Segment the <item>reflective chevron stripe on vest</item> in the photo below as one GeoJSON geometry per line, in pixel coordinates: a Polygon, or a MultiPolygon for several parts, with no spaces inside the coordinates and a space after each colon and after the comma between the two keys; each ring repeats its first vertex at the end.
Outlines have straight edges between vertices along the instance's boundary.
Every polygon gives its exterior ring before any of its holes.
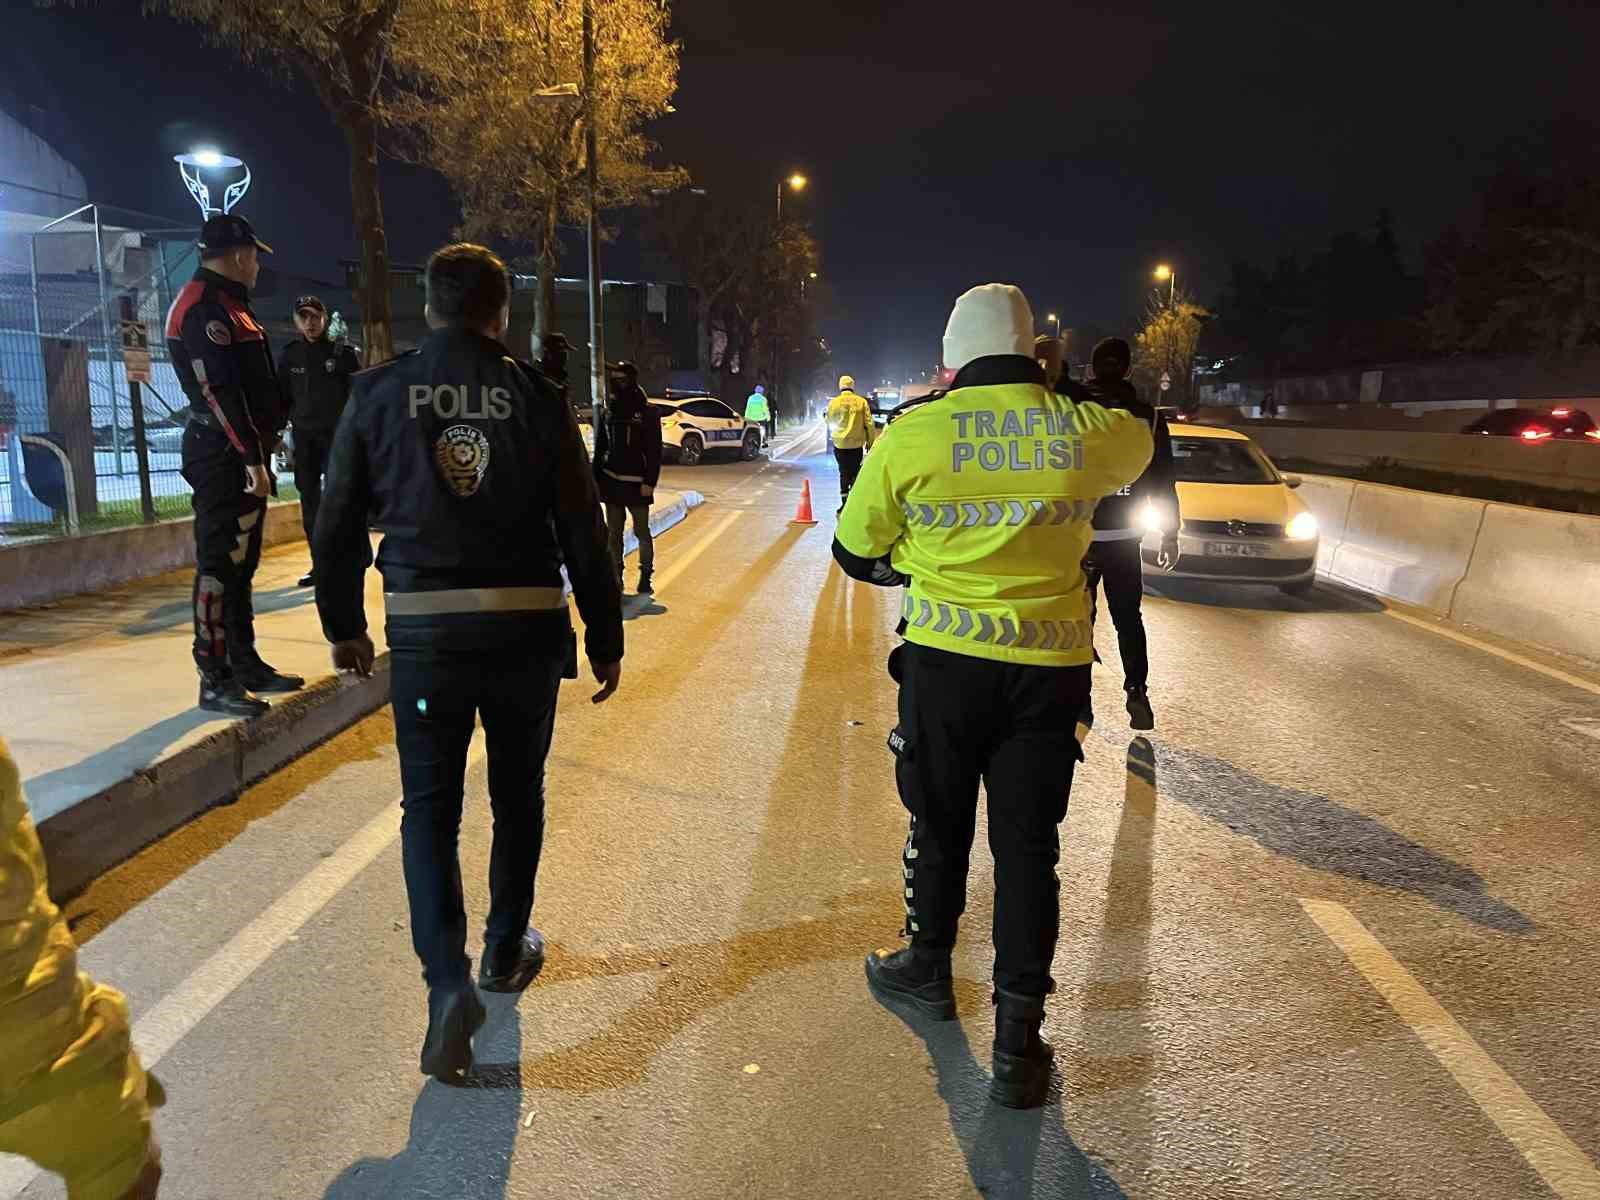
{"type": "Polygon", "coordinates": [[[904,503],[903,508],[909,526],[920,526],[939,529],[1033,525],[1062,525],[1073,521],[1086,522],[1092,519],[1098,501],[1049,501],[1021,500],[944,503],[904,503]]]}
{"type": "Polygon", "coordinates": [[[1092,645],[1092,627],[1089,621],[1027,620],[1015,621],[955,605],[914,598],[907,592],[903,607],[903,615],[908,625],[980,644],[1027,649],[1064,651],[1092,645]]]}

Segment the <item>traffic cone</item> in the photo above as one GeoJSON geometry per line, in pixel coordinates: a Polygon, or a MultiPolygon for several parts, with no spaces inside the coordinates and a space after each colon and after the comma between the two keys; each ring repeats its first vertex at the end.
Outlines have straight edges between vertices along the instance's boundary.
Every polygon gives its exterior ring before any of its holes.
{"type": "Polygon", "coordinates": [[[811,490],[809,479],[803,481],[803,489],[796,513],[791,523],[799,525],[817,525],[813,512],[811,490]]]}

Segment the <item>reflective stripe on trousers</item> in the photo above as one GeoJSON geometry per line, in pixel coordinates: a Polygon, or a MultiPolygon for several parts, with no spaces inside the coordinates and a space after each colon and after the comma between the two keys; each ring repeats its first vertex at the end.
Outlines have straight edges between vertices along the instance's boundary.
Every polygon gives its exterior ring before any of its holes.
{"type": "Polygon", "coordinates": [[[958,528],[1020,527],[1027,525],[1060,525],[1091,520],[1099,501],[1087,500],[1013,500],[996,500],[930,503],[904,503],[903,510],[909,526],[945,529],[958,528]]]}
{"type": "Polygon", "coordinates": [[[903,614],[908,625],[980,644],[1050,651],[1071,650],[1092,645],[1092,627],[1089,621],[1019,620],[973,611],[960,606],[915,598],[908,592],[904,601],[903,614]]]}

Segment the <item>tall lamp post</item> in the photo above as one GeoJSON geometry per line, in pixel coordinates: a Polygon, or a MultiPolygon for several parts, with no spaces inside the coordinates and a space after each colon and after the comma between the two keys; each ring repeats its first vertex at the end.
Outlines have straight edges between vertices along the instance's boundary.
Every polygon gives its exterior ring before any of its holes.
{"type": "Polygon", "coordinates": [[[1046,320],[1053,324],[1054,334],[1056,338],[1060,338],[1060,320],[1058,314],[1052,312],[1047,315],[1046,320]]]}
{"type": "MultiPolygon", "coordinates": [[[[782,214],[784,193],[786,188],[797,193],[801,192],[807,187],[809,180],[803,173],[795,172],[785,179],[779,181],[776,188],[776,214],[777,236],[781,236],[782,214]]],[[[779,322],[776,318],[773,323],[773,331],[771,379],[772,395],[770,404],[776,405],[777,401],[781,346],[779,322]]],[[[804,298],[805,280],[802,278],[801,287],[802,300],[804,298]]]]}
{"type": "Polygon", "coordinates": [[[1160,264],[1155,268],[1154,277],[1158,282],[1170,282],[1168,308],[1175,307],[1175,297],[1176,275],[1175,271],[1169,264],[1160,264]]]}
{"type": "Polygon", "coordinates": [[[776,193],[776,218],[781,223],[784,192],[786,187],[798,193],[804,190],[807,186],[809,181],[805,175],[797,172],[785,179],[778,182],[776,193]]]}

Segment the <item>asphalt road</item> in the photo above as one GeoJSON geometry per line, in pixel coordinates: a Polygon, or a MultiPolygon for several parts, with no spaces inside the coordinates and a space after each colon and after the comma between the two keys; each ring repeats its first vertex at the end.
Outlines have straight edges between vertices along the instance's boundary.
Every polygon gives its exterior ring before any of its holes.
{"type": "MultiPolygon", "coordinates": [[[[425,1000],[410,946],[396,835],[399,786],[389,719],[379,715],[109,876],[71,906],[89,969],[125,987],[172,1101],[161,1117],[170,1197],[208,1200],[559,1197],[1237,1197],[1600,1198],[1600,934],[1599,689],[1575,686],[1329,590],[1299,601],[1266,591],[1197,589],[1149,598],[1159,730],[1143,743],[1119,719],[1114,641],[1103,629],[1099,711],[1064,829],[1063,928],[1047,1034],[1057,1045],[1062,1093],[1042,1112],[1006,1113],[986,1103],[991,878],[981,834],[959,962],[960,1023],[925,1027],[875,1003],[861,980],[864,952],[897,943],[902,819],[885,744],[895,697],[885,671],[898,597],[844,580],[827,554],[837,487],[821,453],[790,462],[669,469],[670,484],[704,491],[709,503],[660,543],[658,600],[634,610],[622,693],[597,710],[585,684],[566,689],[549,776],[549,833],[535,917],[553,944],[548,969],[520,1001],[492,996],[475,1087],[448,1089],[416,1073],[425,1000]],[[789,525],[803,476],[813,481],[821,527],[789,525]]],[[[481,759],[472,768],[461,849],[475,931],[485,910],[488,820],[481,759]]],[[[62,1194],[38,1180],[26,1197],[62,1194]]]]}

